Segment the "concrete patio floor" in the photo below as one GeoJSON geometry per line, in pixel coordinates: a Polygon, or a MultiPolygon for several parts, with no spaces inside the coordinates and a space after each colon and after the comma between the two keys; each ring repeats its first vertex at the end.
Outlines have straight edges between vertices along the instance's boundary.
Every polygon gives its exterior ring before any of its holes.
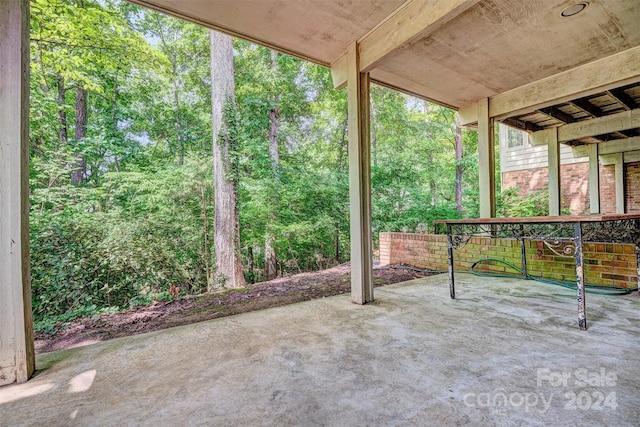
{"type": "Polygon", "coordinates": [[[587,294],[588,332],[578,330],[574,291],[522,280],[483,278],[459,273],[456,301],[449,300],[446,274],[376,289],[376,303],[366,306],[352,305],[346,295],[281,307],[40,355],[37,360],[38,374],[27,383],[0,388],[0,426],[27,425],[239,425],[331,425],[340,426],[391,425],[506,425],[636,426],[640,424],[640,377],[638,370],[640,319],[640,298],[635,294],[616,298],[587,294]]]}

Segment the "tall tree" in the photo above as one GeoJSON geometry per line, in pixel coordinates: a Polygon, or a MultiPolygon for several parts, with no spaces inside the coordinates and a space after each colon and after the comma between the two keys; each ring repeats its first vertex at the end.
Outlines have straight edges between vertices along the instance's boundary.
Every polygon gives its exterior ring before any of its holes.
{"type": "Polygon", "coordinates": [[[245,287],[245,282],[241,261],[238,207],[237,201],[238,167],[238,139],[236,119],[234,73],[233,40],[230,36],[210,31],[211,47],[211,70],[213,149],[214,189],[214,239],[216,266],[215,284],[227,287],[245,287]]]}
{"type": "Polygon", "coordinates": [[[86,158],[78,146],[87,135],[88,111],[87,99],[88,97],[88,92],[84,87],[82,82],[78,82],[76,90],[75,124],[75,129],[74,136],[76,147],[74,154],[76,160],[76,164],[71,173],[71,183],[77,185],[83,183],[86,173],[86,158]]]}
{"type": "Polygon", "coordinates": [[[456,114],[455,129],[455,143],[456,165],[456,210],[462,215],[463,209],[462,201],[463,195],[463,191],[462,187],[463,179],[463,144],[462,129],[459,125],[456,114]]]}
{"type": "MultiPolygon", "coordinates": [[[[268,137],[270,158],[273,175],[277,178],[279,171],[279,144],[278,139],[280,111],[279,98],[275,92],[272,95],[272,104],[269,110],[269,120],[270,124],[268,137]]],[[[275,236],[271,227],[267,223],[267,229],[265,237],[265,280],[271,280],[277,277],[277,254],[274,246],[275,236]]],[[[272,71],[277,82],[278,71],[278,53],[272,50],[270,59],[272,71]]],[[[277,222],[277,213],[278,205],[276,202],[269,222],[277,222]]]]}

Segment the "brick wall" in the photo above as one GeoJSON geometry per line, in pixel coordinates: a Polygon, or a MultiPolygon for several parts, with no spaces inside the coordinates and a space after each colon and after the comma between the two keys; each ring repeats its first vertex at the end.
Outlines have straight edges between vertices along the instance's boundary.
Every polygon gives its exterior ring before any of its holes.
{"type": "Polygon", "coordinates": [[[541,167],[539,168],[534,168],[502,173],[502,187],[505,189],[515,187],[519,187],[521,195],[526,195],[543,189],[548,183],[548,167],[541,167]]]}
{"type": "Polygon", "coordinates": [[[588,162],[578,163],[565,165],[561,165],[560,171],[561,193],[562,195],[561,208],[569,208],[572,215],[588,214],[590,206],[589,199],[589,166],[588,162]]]}
{"type": "MultiPolygon", "coordinates": [[[[589,169],[588,162],[561,165],[561,191],[562,195],[561,208],[569,208],[572,215],[589,214],[589,187],[588,183],[589,169]]],[[[548,184],[548,169],[544,167],[502,173],[502,184],[503,188],[519,187],[522,196],[541,190],[548,184]]],[[[640,213],[640,162],[625,163],[625,205],[626,213],[640,213]]],[[[601,213],[606,214],[616,213],[615,187],[615,165],[600,165],[600,201],[601,213]]]]}
{"type": "MultiPolygon", "coordinates": [[[[408,265],[420,268],[439,270],[446,270],[448,266],[446,235],[399,233],[380,233],[380,260],[382,265],[408,265]]],[[[637,277],[635,247],[631,245],[588,243],[583,246],[586,280],[588,284],[626,287],[631,288],[637,286],[637,277]]],[[[521,255],[520,242],[514,239],[494,239],[477,237],[472,239],[467,245],[454,251],[455,270],[467,271],[474,262],[482,258],[499,258],[521,267],[521,255]]],[[[526,246],[528,273],[533,276],[559,280],[576,281],[574,258],[560,257],[555,254],[540,241],[527,241],[526,246]]],[[[480,271],[517,273],[501,263],[481,264],[476,269],[480,271]]]]}
{"type": "Polygon", "coordinates": [[[625,184],[626,206],[626,213],[640,213],[640,162],[635,162],[625,164],[625,184]]]}
{"type": "MultiPolygon", "coordinates": [[[[561,165],[560,177],[561,181],[561,208],[569,208],[572,215],[589,214],[589,193],[588,180],[589,170],[588,163],[575,163],[571,164],[561,165]]],[[[522,196],[541,190],[548,185],[548,168],[542,167],[502,173],[502,185],[504,189],[515,187],[519,187],[522,196]]],[[[614,212],[615,210],[615,192],[614,194],[614,212]]]]}
{"type": "Polygon", "coordinates": [[[615,214],[616,212],[615,176],[615,165],[600,165],[600,210],[602,214],[615,214]]]}

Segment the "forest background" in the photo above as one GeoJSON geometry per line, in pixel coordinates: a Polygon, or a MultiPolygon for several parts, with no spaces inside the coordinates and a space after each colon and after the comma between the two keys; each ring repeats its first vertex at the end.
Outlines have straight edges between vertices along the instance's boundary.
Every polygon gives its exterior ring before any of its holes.
{"type": "MultiPolygon", "coordinates": [[[[36,330],[84,315],[111,312],[169,297],[171,285],[188,294],[206,292],[214,283],[215,257],[214,249],[211,82],[209,30],[116,0],[31,0],[30,222],[33,305],[36,330]]],[[[349,260],[348,156],[346,92],[333,89],[329,70],[237,39],[233,43],[236,106],[234,124],[236,142],[231,153],[237,168],[237,188],[241,254],[244,276],[248,284],[297,272],[324,269],[349,260]]],[[[382,231],[428,232],[432,219],[478,216],[477,134],[457,128],[453,111],[376,85],[372,86],[372,207],[374,239],[382,231]]],[[[522,200],[513,189],[502,194],[498,201],[501,214],[531,214],[538,204],[535,198],[522,200]]]]}

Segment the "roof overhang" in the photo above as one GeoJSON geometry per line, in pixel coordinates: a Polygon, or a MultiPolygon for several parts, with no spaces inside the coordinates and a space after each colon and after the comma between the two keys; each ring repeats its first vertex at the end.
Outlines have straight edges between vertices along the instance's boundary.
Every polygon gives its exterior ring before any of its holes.
{"type": "MultiPolygon", "coordinates": [[[[562,11],[582,0],[532,0],[515,2],[510,0],[235,0],[128,0],[134,3],[170,14],[331,68],[335,87],[343,87],[346,80],[346,51],[357,46],[361,72],[370,72],[371,81],[459,110],[463,124],[472,125],[477,114],[476,102],[489,98],[490,115],[511,125],[532,131],[599,117],[574,111],[572,102],[588,102],[605,94],[618,93],[623,99],[619,106],[625,110],[634,109],[638,106],[640,77],[640,10],[635,1],[613,0],[592,0],[580,14],[569,17],[562,17],[562,11]]],[[[608,110],[605,106],[599,110],[605,114],[614,114],[623,110],[608,110]]]]}

